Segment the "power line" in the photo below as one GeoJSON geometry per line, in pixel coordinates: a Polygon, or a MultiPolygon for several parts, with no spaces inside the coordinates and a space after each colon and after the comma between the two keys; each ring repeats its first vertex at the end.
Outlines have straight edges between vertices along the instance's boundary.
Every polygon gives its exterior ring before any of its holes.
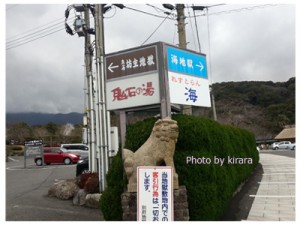
{"type": "Polygon", "coordinates": [[[190,15],[190,7],[187,7],[189,18],[188,16],[190,23],[190,27],[191,27],[193,42],[195,47],[196,49],[196,46],[195,34],[192,24],[192,20],[191,19],[192,17],[190,15]]]}
{"type": "Polygon", "coordinates": [[[58,30],[57,30],[42,36],[35,38],[19,44],[12,46],[6,48],[6,50],[7,50],[23,45],[33,41],[36,41],[37,40],[53,34],[63,30],[65,30],[65,28],[63,28],[58,30]]]}
{"type": "MultiPolygon", "coordinates": [[[[8,40],[15,38],[19,36],[25,36],[26,34],[38,29],[49,25],[50,24],[51,24],[60,20],[60,23],[63,23],[64,19],[65,18],[58,18],[60,19],[56,19],[52,21],[48,22],[44,24],[28,30],[18,34],[11,36],[5,39],[8,40]]],[[[56,24],[58,24],[57,22],[56,24]]]]}
{"type": "Polygon", "coordinates": [[[62,26],[62,23],[60,22],[58,23],[53,25],[42,29],[32,33],[25,35],[10,41],[7,41],[6,44],[12,44],[10,43],[14,44],[14,42],[18,42],[23,40],[21,39],[26,39],[31,38],[32,35],[33,37],[39,34],[39,33],[43,33],[42,34],[46,32],[50,29],[51,31],[53,28],[57,28],[62,26]]]}
{"type": "Polygon", "coordinates": [[[201,51],[201,46],[200,41],[198,28],[197,24],[197,20],[195,16],[195,10],[193,10],[194,16],[195,27],[196,29],[197,39],[199,50],[200,53],[201,51]]]}
{"type": "Polygon", "coordinates": [[[140,10],[136,9],[126,6],[125,5],[124,9],[127,9],[142,13],[148,15],[154,16],[155,17],[162,18],[166,19],[166,18],[174,20],[173,18],[168,18],[169,15],[166,17],[154,14],[140,10]]]}
{"type": "Polygon", "coordinates": [[[159,25],[151,34],[141,45],[141,46],[145,44],[153,35],[159,28],[166,20],[169,16],[168,14],[164,19],[159,25]]]}
{"type": "Polygon", "coordinates": [[[6,11],[8,11],[17,6],[19,5],[15,4],[13,5],[9,5],[6,7],[6,11]]]}
{"type": "MultiPolygon", "coordinates": [[[[210,12],[209,16],[216,15],[229,14],[233,13],[242,12],[247,10],[251,11],[252,10],[261,9],[269,7],[277,6],[279,5],[273,4],[267,4],[265,5],[258,5],[250,7],[246,7],[235,9],[227,10],[211,13],[210,12]]],[[[205,16],[205,12],[204,14],[197,15],[194,17],[205,16]]]]}
{"type": "MultiPolygon", "coordinates": [[[[20,34],[15,35],[7,38],[7,50],[23,45],[50,35],[60,31],[64,29],[54,30],[56,28],[60,28],[58,27],[60,23],[56,23],[52,25],[45,28],[45,26],[46,26],[59,20],[63,22],[64,18],[60,18],[49,22],[45,24],[32,29],[26,31],[20,34]],[[42,28],[42,29],[36,31],[34,31],[40,28],[42,28]],[[51,32],[49,33],[46,32],[51,32]],[[41,36],[38,35],[43,35],[41,36]]],[[[268,4],[264,5],[260,5],[249,7],[244,7],[242,8],[223,11],[212,13],[210,13],[210,17],[212,15],[231,14],[229,13],[241,12],[247,10],[251,10],[260,9],[273,6],[278,6],[276,5],[271,4],[268,4]]],[[[175,14],[171,14],[171,13],[166,17],[154,14],[141,10],[125,6],[124,8],[148,15],[160,18],[164,18],[163,22],[159,25],[151,35],[146,39],[142,45],[154,34],[166,19],[176,20],[174,19],[176,18],[171,18],[168,16],[175,16],[175,14]]],[[[157,7],[147,4],[147,5],[163,12],[165,12],[163,10],[157,7]]],[[[205,16],[205,14],[200,14],[202,15],[195,15],[191,17],[194,17],[205,16]]],[[[19,5],[14,5],[7,9],[8,10],[12,8],[19,5]]],[[[198,36],[198,31],[197,34],[198,36]]],[[[198,40],[199,42],[199,37],[198,40]]]]}
{"type": "MultiPolygon", "coordinates": [[[[57,19],[42,25],[26,31],[16,35],[12,36],[9,38],[7,38],[6,45],[6,50],[7,50],[23,45],[50,35],[58,32],[65,29],[61,28],[64,21],[60,18],[58,19],[57,19]],[[53,24],[52,23],[56,22],[56,21],[60,20],[60,22],[53,24]],[[29,34],[30,31],[35,31],[30,33],[29,34]],[[52,24],[53,25],[47,26],[50,24],[52,24]],[[14,38],[15,36],[15,39],[11,39],[14,38]]],[[[74,16],[69,19],[73,19],[76,17],[74,16]]]]}

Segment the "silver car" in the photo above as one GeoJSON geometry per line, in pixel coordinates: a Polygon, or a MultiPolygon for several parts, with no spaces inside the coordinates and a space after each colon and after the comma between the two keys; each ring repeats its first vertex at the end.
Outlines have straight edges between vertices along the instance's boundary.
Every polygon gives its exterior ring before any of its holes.
{"type": "Polygon", "coordinates": [[[75,144],[61,144],[61,148],[65,149],[68,152],[72,153],[76,153],[80,155],[81,157],[88,156],[89,149],[87,145],[79,143],[75,144]]]}
{"type": "Polygon", "coordinates": [[[284,141],[280,142],[276,142],[272,144],[272,148],[273,150],[282,149],[288,149],[288,148],[291,143],[290,141],[284,141]]]}

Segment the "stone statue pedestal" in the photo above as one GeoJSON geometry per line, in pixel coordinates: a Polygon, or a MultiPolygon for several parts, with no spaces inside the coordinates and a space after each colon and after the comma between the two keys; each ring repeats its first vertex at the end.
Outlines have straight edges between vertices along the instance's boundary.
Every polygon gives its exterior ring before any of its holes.
{"type": "MultiPolygon", "coordinates": [[[[178,190],[173,190],[174,198],[173,209],[174,207],[174,221],[189,221],[189,212],[188,208],[187,191],[185,186],[180,186],[178,190]]],[[[121,196],[121,201],[123,213],[123,221],[136,221],[137,219],[137,193],[129,192],[124,192],[121,196]]]]}

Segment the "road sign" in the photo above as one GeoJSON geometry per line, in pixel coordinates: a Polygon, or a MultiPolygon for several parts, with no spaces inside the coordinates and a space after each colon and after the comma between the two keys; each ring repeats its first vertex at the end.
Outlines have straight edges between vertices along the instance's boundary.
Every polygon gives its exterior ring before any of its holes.
{"type": "Polygon", "coordinates": [[[159,104],[160,100],[160,95],[158,74],[154,73],[125,78],[123,79],[116,79],[111,81],[107,81],[106,93],[107,97],[107,106],[108,110],[114,110],[142,106],[155,104],[159,104]]]}
{"type": "Polygon", "coordinates": [[[191,75],[203,78],[207,78],[207,74],[206,57],[202,55],[182,50],[177,48],[167,46],[168,68],[168,70],[171,71],[184,74],[191,75]]]}
{"type": "Polygon", "coordinates": [[[126,76],[143,73],[157,70],[157,59],[156,46],[149,46],[151,47],[140,48],[140,49],[128,51],[120,53],[115,53],[106,57],[106,71],[107,79],[120,78],[126,76]]]}
{"type": "Polygon", "coordinates": [[[191,105],[195,106],[210,107],[211,105],[209,87],[209,82],[207,72],[206,59],[205,55],[195,53],[187,50],[183,50],[175,47],[167,46],[166,49],[168,68],[168,79],[170,95],[170,102],[174,104],[191,105]]]}
{"type": "Polygon", "coordinates": [[[208,79],[198,78],[200,77],[186,75],[169,71],[168,74],[169,79],[170,101],[171,103],[176,104],[189,105],[207,107],[211,107],[211,103],[209,91],[209,83],[208,79]]]}

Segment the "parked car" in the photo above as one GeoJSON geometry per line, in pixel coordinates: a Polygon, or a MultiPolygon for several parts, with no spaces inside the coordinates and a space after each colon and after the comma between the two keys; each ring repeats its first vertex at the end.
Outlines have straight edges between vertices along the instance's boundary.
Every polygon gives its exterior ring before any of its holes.
{"type": "Polygon", "coordinates": [[[85,171],[89,171],[89,161],[88,157],[83,157],[83,158],[79,160],[76,166],[76,176],[82,175],[81,174],[85,171]]]}
{"type": "Polygon", "coordinates": [[[52,163],[63,163],[67,165],[73,163],[75,164],[76,163],[80,160],[80,156],[81,155],[77,154],[66,152],[66,150],[58,148],[53,148],[49,147],[51,148],[44,148],[43,150],[44,154],[43,152],[43,158],[42,155],[37,155],[34,160],[34,161],[38,167],[43,165],[43,161],[44,159],[44,163],[48,165],[52,163]]]}
{"type": "Polygon", "coordinates": [[[88,156],[89,149],[87,145],[81,143],[78,143],[74,144],[61,144],[61,148],[63,148],[67,150],[68,152],[73,153],[79,154],[79,155],[83,157],[88,156]]]}
{"type": "Polygon", "coordinates": [[[290,141],[284,141],[280,142],[276,142],[272,144],[272,148],[273,150],[282,149],[287,149],[288,147],[291,143],[290,141]]]}
{"type": "Polygon", "coordinates": [[[293,150],[297,149],[296,148],[296,144],[294,143],[292,143],[288,145],[288,149],[293,150]]]}

